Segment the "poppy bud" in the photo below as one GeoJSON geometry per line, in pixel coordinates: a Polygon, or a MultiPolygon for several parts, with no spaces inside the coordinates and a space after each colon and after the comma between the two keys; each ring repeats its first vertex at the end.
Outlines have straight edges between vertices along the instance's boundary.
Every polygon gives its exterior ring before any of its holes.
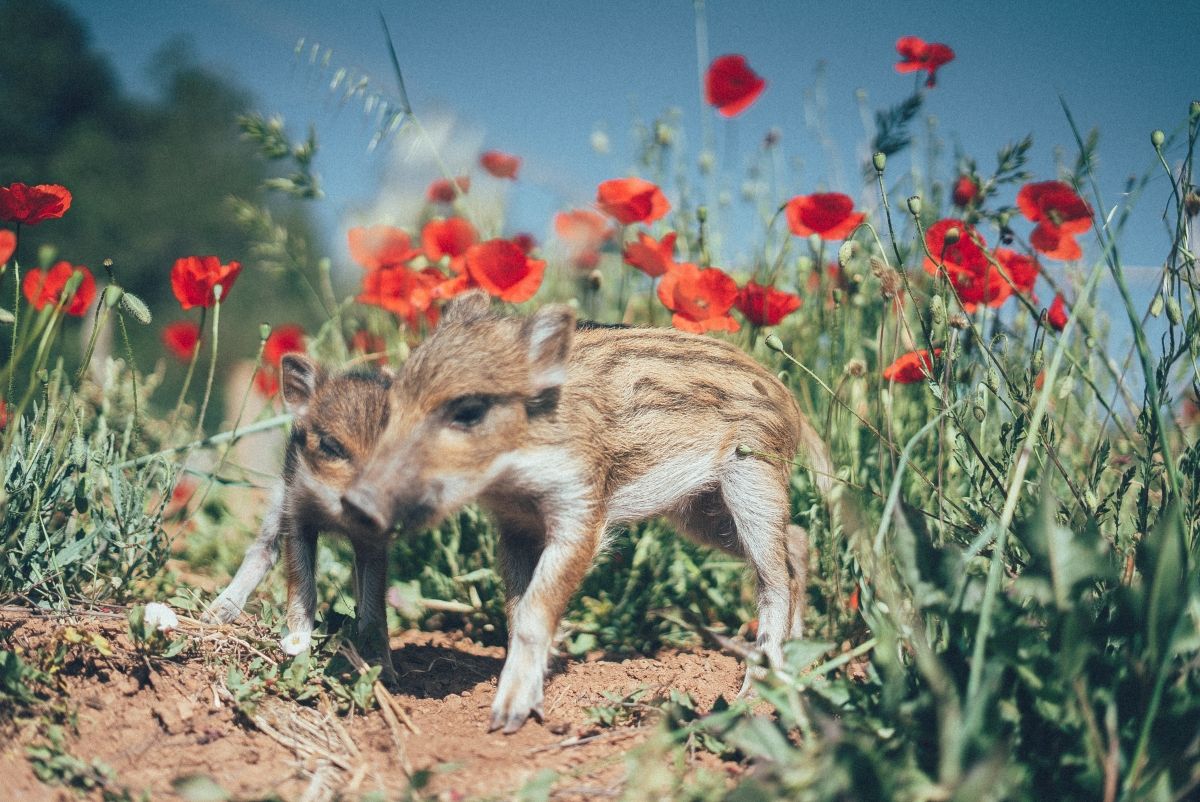
{"type": "Polygon", "coordinates": [[[765,338],[764,342],[767,347],[778,352],[784,353],[784,346],[778,335],[771,333],[765,338]]]}
{"type": "Polygon", "coordinates": [[[977,421],[981,423],[985,420],[986,414],[986,389],[981,383],[977,388],[976,394],[973,406],[973,414],[977,421]]]}
{"type": "Polygon", "coordinates": [[[216,303],[220,303],[224,292],[222,284],[215,284],[213,287],[212,293],[216,303]]]}
{"type": "Polygon", "coordinates": [[[907,206],[911,214],[915,217],[920,215],[922,210],[922,202],[920,196],[914,195],[907,198],[907,206]]]}
{"type": "Polygon", "coordinates": [[[1194,100],[1190,102],[1189,111],[1189,117],[1193,120],[1200,118],[1200,100],[1194,100]]]}
{"type": "Polygon", "coordinates": [[[54,245],[45,244],[38,247],[37,261],[39,265],[50,265],[56,260],[57,254],[57,249],[54,245]]]}
{"type": "Polygon", "coordinates": [[[708,175],[713,169],[715,165],[715,155],[710,151],[705,150],[698,156],[698,167],[702,175],[708,175]]]}
{"type": "Polygon", "coordinates": [[[822,239],[819,234],[813,233],[807,237],[810,249],[815,253],[819,252],[822,244],[822,239]]]}
{"type": "Polygon", "coordinates": [[[1161,149],[1165,141],[1165,133],[1160,129],[1155,129],[1151,134],[1151,143],[1156,150],[1161,149]]]}
{"type": "Polygon", "coordinates": [[[109,308],[113,308],[119,303],[124,292],[119,286],[111,284],[105,288],[103,296],[105,305],[109,308]]]}
{"type": "Polygon", "coordinates": [[[270,324],[263,322],[265,323],[260,324],[259,332],[260,334],[260,340],[265,342],[268,338],[270,334],[271,330],[270,324]]]}
{"type": "Polygon", "coordinates": [[[1176,298],[1172,297],[1167,298],[1166,308],[1168,318],[1173,325],[1181,325],[1183,318],[1181,308],[1176,298]]]}
{"type": "Polygon", "coordinates": [[[1044,352],[1040,349],[1032,353],[1031,363],[1031,367],[1034,374],[1040,373],[1044,365],[1044,352]]]}
{"type": "Polygon", "coordinates": [[[743,444],[739,444],[736,448],[736,453],[739,458],[744,458],[750,456],[754,453],[750,446],[743,444]]]}
{"type": "Polygon", "coordinates": [[[65,283],[60,297],[65,299],[72,298],[80,286],[84,278],[84,273],[76,269],[65,283]]]}
{"type": "Polygon", "coordinates": [[[940,326],[946,324],[946,309],[943,297],[936,295],[931,299],[930,306],[930,314],[932,322],[936,326],[940,326]]]}
{"type": "Polygon", "coordinates": [[[997,392],[999,388],[999,376],[998,372],[994,366],[989,367],[985,375],[985,382],[987,387],[993,392],[997,392]]]}
{"type": "Polygon", "coordinates": [[[698,207],[696,211],[697,219],[700,224],[704,224],[707,220],[708,216],[708,212],[707,207],[702,205],[698,207]]]}
{"type": "Polygon", "coordinates": [[[852,258],[857,248],[857,243],[848,239],[839,247],[838,254],[838,264],[844,271],[852,258]]]}
{"type": "Polygon", "coordinates": [[[1004,229],[1008,228],[1011,218],[1011,213],[1007,211],[1003,211],[998,214],[997,219],[998,225],[1004,229]]]}
{"type": "Polygon", "coordinates": [[[149,325],[152,321],[152,315],[150,310],[143,300],[128,291],[124,291],[120,299],[120,304],[123,310],[140,323],[144,325],[149,325]]]}
{"type": "Polygon", "coordinates": [[[872,158],[873,166],[878,173],[883,173],[885,169],[887,159],[885,154],[881,152],[875,152],[872,158]]]}
{"type": "Polygon", "coordinates": [[[945,246],[948,247],[952,246],[960,240],[961,236],[961,231],[958,227],[954,226],[946,230],[943,241],[945,246]]]}
{"type": "Polygon", "coordinates": [[[1156,318],[1160,316],[1163,310],[1164,304],[1164,300],[1163,295],[1160,293],[1155,295],[1150,308],[1150,312],[1151,316],[1156,318]]]}

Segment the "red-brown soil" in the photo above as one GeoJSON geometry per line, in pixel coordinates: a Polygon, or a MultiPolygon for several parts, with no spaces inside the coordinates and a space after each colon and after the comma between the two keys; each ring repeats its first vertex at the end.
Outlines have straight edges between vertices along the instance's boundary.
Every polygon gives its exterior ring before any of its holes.
{"type": "MultiPolygon", "coordinates": [[[[187,659],[149,661],[130,650],[123,621],[86,618],[73,624],[80,631],[98,631],[114,644],[113,658],[95,656],[63,672],[65,686],[78,713],[78,732],[68,739],[67,750],[87,762],[96,757],[114,770],[118,784],[137,794],[147,790],[152,799],[177,799],[171,781],[186,774],[208,774],[237,798],[329,799],[336,794],[352,799],[379,788],[394,799],[408,784],[405,768],[434,770],[427,792],[447,800],[483,796],[506,798],[545,768],[561,773],[555,798],[597,798],[613,796],[626,780],[626,755],[654,731],[653,717],[637,726],[598,727],[590,723],[584,708],[605,703],[603,691],[625,695],[645,686],[664,695],[669,688],[689,693],[704,711],[720,696],[731,700],[740,687],[742,668],[735,658],[713,651],[664,651],[651,658],[558,660],[545,692],[546,723],[531,722],[513,736],[485,732],[504,649],[479,645],[454,633],[406,632],[392,639],[393,660],[402,684],[393,697],[418,733],[377,709],[362,715],[332,717],[327,709],[271,697],[259,707],[259,720],[273,735],[240,719],[223,688],[227,665],[244,653],[229,634],[184,627],[202,641],[187,659]]],[[[79,798],[72,791],[39,783],[24,756],[24,747],[36,734],[28,724],[0,750],[0,797],[27,800],[79,798]]],[[[0,628],[15,629],[11,642],[28,650],[55,637],[62,623],[0,611],[0,628]]]]}

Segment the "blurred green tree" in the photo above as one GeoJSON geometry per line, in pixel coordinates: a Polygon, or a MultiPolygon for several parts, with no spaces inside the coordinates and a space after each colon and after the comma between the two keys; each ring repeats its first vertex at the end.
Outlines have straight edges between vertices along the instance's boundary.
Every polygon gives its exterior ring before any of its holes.
{"type": "MultiPolygon", "coordinates": [[[[235,219],[228,198],[236,197],[268,205],[275,219],[287,224],[289,237],[313,244],[314,228],[302,203],[282,197],[265,198],[262,185],[274,172],[239,134],[237,117],[252,108],[252,98],[228,80],[199,65],[185,41],[166,42],[150,67],[159,91],[150,99],[133,98],[122,89],[108,60],[92,47],[85,25],[64,5],[43,0],[1,0],[0,25],[6,43],[0,53],[0,181],[67,185],[75,199],[65,218],[22,231],[21,261],[32,267],[40,245],[52,245],[60,258],[90,267],[101,280],[103,259],[115,260],[118,282],[144,299],[156,315],[153,326],[130,329],[140,369],[148,369],[163,352],[157,336],[164,323],[184,317],[171,292],[168,272],[180,256],[210,254],[245,265],[222,316],[221,361],[253,356],[258,343],[258,322],[299,322],[311,331],[313,321],[298,287],[254,265],[251,236],[235,219]]],[[[12,298],[11,279],[5,276],[0,297],[12,298]]],[[[0,338],[1,353],[7,353],[7,338],[0,338]]]]}

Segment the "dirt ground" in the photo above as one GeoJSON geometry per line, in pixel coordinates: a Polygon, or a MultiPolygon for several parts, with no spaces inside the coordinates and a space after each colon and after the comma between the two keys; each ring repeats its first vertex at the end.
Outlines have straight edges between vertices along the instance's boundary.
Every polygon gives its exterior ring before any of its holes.
{"type": "MultiPolygon", "coordinates": [[[[116,646],[114,658],[98,657],[80,670],[64,671],[66,687],[78,713],[78,734],[69,738],[67,750],[80,759],[100,759],[114,770],[119,783],[136,795],[147,790],[152,799],[178,799],[171,781],[187,774],[208,774],[238,798],[328,799],[336,792],[351,798],[382,788],[394,799],[408,784],[406,769],[433,771],[427,791],[449,801],[480,796],[506,798],[545,768],[560,773],[555,799],[611,798],[625,783],[627,753],[653,733],[654,724],[600,728],[589,722],[584,708],[604,703],[605,690],[625,695],[641,687],[687,691],[705,711],[720,695],[731,700],[740,687],[742,668],[735,658],[713,651],[665,651],[651,658],[558,660],[545,690],[546,723],[531,722],[515,735],[487,734],[485,729],[504,649],[479,645],[453,633],[406,632],[393,638],[392,655],[402,686],[381,709],[350,717],[331,716],[327,705],[315,707],[271,697],[260,706],[255,726],[240,720],[222,687],[226,664],[204,653],[227,648],[229,634],[206,633],[198,654],[180,662],[156,661],[152,671],[141,657],[119,648],[129,645],[123,620],[75,623],[76,629],[100,632],[116,646]]],[[[27,800],[77,800],[75,792],[39,783],[23,754],[32,732],[28,727],[0,749],[0,776],[5,798],[27,800]]],[[[55,636],[62,623],[0,612],[0,628],[15,629],[11,642],[28,648],[55,636]]],[[[711,766],[736,774],[741,767],[706,757],[711,766]]]]}

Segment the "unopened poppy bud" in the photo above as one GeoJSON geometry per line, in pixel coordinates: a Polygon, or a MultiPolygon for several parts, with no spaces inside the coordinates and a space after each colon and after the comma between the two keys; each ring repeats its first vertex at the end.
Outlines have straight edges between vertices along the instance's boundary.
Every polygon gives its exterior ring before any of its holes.
{"type": "Polygon", "coordinates": [[[945,246],[948,247],[957,243],[961,237],[961,230],[956,226],[952,226],[946,230],[943,241],[945,246]]]}
{"type": "Polygon", "coordinates": [[[271,330],[270,324],[263,322],[265,323],[260,324],[259,332],[260,334],[260,340],[265,341],[267,340],[270,334],[271,330]]]}
{"type": "Polygon", "coordinates": [[[941,296],[936,295],[931,299],[930,306],[930,313],[931,319],[934,325],[939,326],[943,325],[947,322],[945,302],[941,296]]]}
{"type": "Polygon", "coordinates": [[[739,444],[736,448],[736,453],[739,458],[744,458],[750,456],[754,453],[750,446],[743,444],[739,444]]]}
{"type": "Polygon", "coordinates": [[[120,300],[120,304],[123,310],[140,323],[144,325],[149,325],[152,321],[152,315],[149,308],[141,298],[127,291],[123,291],[120,300]]]}
{"type": "Polygon", "coordinates": [[[965,316],[961,314],[953,314],[948,321],[948,325],[953,328],[960,330],[964,330],[968,328],[968,322],[965,316]]]}
{"type": "Polygon", "coordinates": [[[973,406],[973,414],[977,421],[981,423],[985,420],[986,414],[986,388],[981,383],[977,388],[973,406]]]}
{"type": "Polygon", "coordinates": [[[1173,325],[1181,325],[1183,318],[1181,308],[1176,298],[1172,297],[1167,297],[1166,308],[1168,318],[1173,325]]]}
{"type": "Polygon", "coordinates": [[[113,308],[119,303],[124,292],[118,285],[110,285],[105,288],[103,297],[105,305],[109,308],[113,308]]]}
{"type": "Polygon", "coordinates": [[[78,289],[83,281],[84,275],[82,271],[74,271],[65,283],[61,297],[66,298],[72,297],[78,289]]]}
{"type": "Polygon", "coordinates": [[[1155,129],[1151,134],[1151,143],[1156,150],[1161,148],[1165,141],[1165,133],[1160,129],[1155,129]]]}
{"type": "Polygon", "coordinates": [[[699,223],[703,224],[707,221],[708,217],[708,211],[706,206],[702,205],[697,208],[696,213],[697,219],[699,223]]]}
{"type": "Polygon", "coordinates": [[[1011,219],[1011,214],[1007,211],[1003,211],[998,214],[997,219],[998,225],[1003,229],[1007,229],[1011,219]]]}
{"type": "Polygon", "coordinates": [[[701,173],[705,175],[709,174],[713,169],[715,165],[715,155],[710,151],[705,150],[698,156],[698,166],[701,173]]]}
{"type": "Polygon", "coordinates": [[[912,195],[907,200],[907,205],[908,209],[913,216],[920,216],[922,209],[922,201],[919,195],[912,195]]]}
{"type": "Polygon", "coordinates": [[[987,387],[993,392],[997,392],[999,388],[999,375],[997,369],[993,366],[988,368],[987,372],[985,374],[985,382],[987,387]]]}
{"type": "Polygon", "coordinates": [[[838,264],[844,271],[857,250],[857,243],[848,239],[839,247],[838,254],[838,264]]]}
{"type": "Polygon", "coordinates": [[[808,243],[812,252],[816,253],[820,251],[822,243],[820,235],[813,233],[808,236],[808,243]]]}
{"type": "Polygon", "coordinates": [[[1193,120],[1200,118],[1200,100],[1194,100],[1190,102],[1189,111],[1189,117],[1193,120]]]}
{"type": "Polygon", "coordinates": [[[218,304],[221,300],[223,295],[223,288],[221,284],[214,284],[212,291],[215,300],[218,304]]]}
{"type": "Polygon", "coordinates": [[[784,347],[782,342],[778,335],[771,333],[765,338],[764,342],[767,347],[778,352],[784,352],[784,347]]]}
{"type": "Polygon", "coordinates": [[[50,265],[55,261],[57,254],[57,249],[54,245],[45,244],[38,247],[37,260],[39,265],[50,265]]]}
{"type": "Polygon", "coordinates": [[[1031,363],[1031,367],[1034,374],[1040,373],[1044,365],[1044,352],[1040,349],[1032,353],[1031,363]]]}
{"type": "Polygon", "coordinates": [[[845,367],[845,372],[849,375],[856,378],[864,376],[866,372],[866,364],[863,360],[855,358],[848,361],[845,367]]]}
{"type": "Polygon", "coordinates": [[[1164,296],[1160,293],[1155,295],[1150,308],[1150,312],[1151,316],[1156,318],[1161,315],[1164,307],[1164,296]]]}
{"type": "Polygon", "coordinates": [[[597,291],[602,287],[603,281],[602,273],[598,270],[592,270],[588,275],[588,286],[593,291],[597,291]]]}
{"type": "Polygon", "coordinates": [[[885,169],[887,158],[885,154],[881,152],[875,152],[872,158],[873,166],[878,173],[883,173],[885,169]]]}

